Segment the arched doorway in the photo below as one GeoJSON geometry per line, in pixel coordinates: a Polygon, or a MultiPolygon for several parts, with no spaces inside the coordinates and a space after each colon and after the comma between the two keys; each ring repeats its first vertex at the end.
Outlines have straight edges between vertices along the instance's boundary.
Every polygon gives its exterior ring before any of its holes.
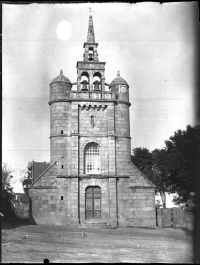
{"type": "Polygon", "coordinates": [[[97,219],[101,218],[101,188],[97,186],[91,186],[86,188],[85,197],[85,206],[86,204],[85,215],[86,219],[97,219]]]}

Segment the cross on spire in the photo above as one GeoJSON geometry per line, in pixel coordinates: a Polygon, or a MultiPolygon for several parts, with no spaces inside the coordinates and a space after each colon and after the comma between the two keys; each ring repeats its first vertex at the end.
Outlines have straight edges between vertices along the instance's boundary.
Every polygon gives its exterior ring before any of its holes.
{"type": "Polygon", "coordinates": [[[89,7],[89,11],[88,12],[90,13],[90,17],[92,12],[95,12],[91,10],[91,7],[89,7]]]}

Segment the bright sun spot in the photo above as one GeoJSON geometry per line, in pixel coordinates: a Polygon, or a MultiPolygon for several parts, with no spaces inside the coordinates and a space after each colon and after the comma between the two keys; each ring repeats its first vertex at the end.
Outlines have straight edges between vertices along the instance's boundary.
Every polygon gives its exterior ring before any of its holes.
{"type": "Polygon", "coordinates": [[[67,40],[71,38],[72,31],[72,27],[70,23],[68,22],[70,21],[64,20],[60,22],[59,23],[56,30],[57,31],[57,35],[58,39],[63,40],[67,40]]]}

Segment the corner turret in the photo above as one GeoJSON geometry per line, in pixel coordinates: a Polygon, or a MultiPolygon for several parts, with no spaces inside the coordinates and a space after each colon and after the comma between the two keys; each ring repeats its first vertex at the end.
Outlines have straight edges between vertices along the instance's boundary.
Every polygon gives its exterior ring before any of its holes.
{"type": "Polygon", "coordinates": [[[129,101],[129,86],[127,82],[120,76],[120,72],[118,70],[117,75],[117,77],[111,82],[109,87],[112,93],[115,93],[117,96],[118,100],[129,101]]]}
{"type": "Polygon", "coordinates": [[[59,99],[65,99],[69,98],[72,85],[71,81],[66,77],[63,75],[63,71],[61,69],[60,74],[60,75],[53,79],[50,84],[50,100],[59,99]]]}

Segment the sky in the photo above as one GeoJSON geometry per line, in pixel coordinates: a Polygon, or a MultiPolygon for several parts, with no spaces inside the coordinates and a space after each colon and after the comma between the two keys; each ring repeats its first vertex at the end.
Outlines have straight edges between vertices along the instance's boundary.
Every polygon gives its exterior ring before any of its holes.
{"type": "Polygon", "coordinates": [[[76,62],[83,60],[83,43],[86,42],[89,17],[89,7],[91,7],[96,41],[98,45],[99,61],[106,62],[105,79],[106,83],[110,83],[117,75],[117,71],[128,82],[131,106],[130,111],[131,148],[142,147],[147,148],[151,151],[157,148],[163,148],[166,142],[178,129],[185,130],[187,125],[196,125],[194,105],[195,91],[195,51],[196,45],[195,30],[198,23],[198,13],[197,2],[182,2],[161,4],[153,2],[147,2],[132,4],[124,3],[93,3],[71,4],[41,4],[17,5],[3,4],[2,11],[2,45],[3,49],[2,62],[2,93],[3,101],[2,130],[2,162],[7,163],[14,170],[22,170],[27,167],[28,162],[34,159],[36,162],[50,161],[50,109],[48,103],[50,95],[49,83],[63,70],[64,75],[69,78],[72,83],[77,81],[77,75],[76,62]]]}

